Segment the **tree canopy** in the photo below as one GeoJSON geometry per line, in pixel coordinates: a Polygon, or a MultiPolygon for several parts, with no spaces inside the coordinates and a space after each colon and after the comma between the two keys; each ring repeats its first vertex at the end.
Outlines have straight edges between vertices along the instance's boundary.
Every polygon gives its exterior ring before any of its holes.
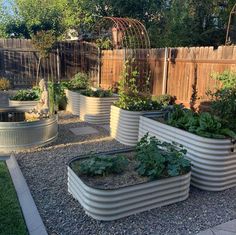
{"type": "Polygon", "coordinates": [[[135,18],[144,23],[149,33],[151,43],[153,47],[176,46],[191,46],[220,45],[224,43],[229,13],[235,2],[235,0],[160,0],[64,0],[14,0],[8,1],[8,4],[1,0],[0,35],[2,37],[30,38],[39,31],[48,30],[53,31],[56,38],[63,38],[68,29],[74,29],[80,34],[85,32],[89,32],[100,17],[105,16],[130,17],[135,18]]]}

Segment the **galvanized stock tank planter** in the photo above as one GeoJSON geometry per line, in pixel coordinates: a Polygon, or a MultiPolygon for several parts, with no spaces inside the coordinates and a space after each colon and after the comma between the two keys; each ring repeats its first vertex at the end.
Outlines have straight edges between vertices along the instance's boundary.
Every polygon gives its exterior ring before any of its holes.
{"type": "MultiPolygon", "coordinates": [[[[151,113],[153,112],[143,111],[132,111],[124,110],[120,108],[113,105],[112,107],[111,105],[111,118],[110,123],[111,137],[115,138],[116,140],[125,145],[131,146],[135,146],[137,144],[138,140],[139,126],[139,122],[140,116],[146,113],[151,113]]],[[[164,113],[160,111],[161,112],[156,112],[161,115],[164,113]]]]}
{"type": "Polygon", "coordinates": [[[8,153],[14,151],[18,151],[27,149],[33,147],[37,147],[45,145],[50,143],[56,139],[58,134],[58,119],[56,115],[52,117],[30,122],[24,121],[24,111],[19,111],[19,109],[7,108],[3,108],[5,109],[0,109],[0,152],[8,153]]]}
{"type": "Polygon", "coordinates": [[[201,189],[209,191],[221,191],[236,186],[236,145],[229,139],[215,139],[202,137],[188,132],[162,123],[158,121],[152,119],[156,115],[144,115],[140,117],[139,136],[140,139],[143,136],[149,131],[150,136],[155,136],[162,141],[171,142],[175,142],[184,146],[187,150],[187,156],[191,161],[192,165],[192,177],[191,184],[201,189]]]}
{"type": "Polygon", "coordinates": [[[116,95],[111,96],[113,97],[89,97],[84,95],[80,95],[80,116],[81,120],[94,124],[108,124],[110,120],[110,112],[111,106],[114,102],[118,100],[118,96],[116,95]]]}
{"type": "Polygon", "coordinates": [[[67,103],[66,110],[70,112],[74,115],[78,115],[79,117],[80,113],[80,93],[75,91],[73,91],[66,89],[65,92],[67,100],[67,103]]]}
{"type": "MultiPolygon", "coordinates": [[[[101,189],[89,186],[75,173],[71,167],[71,163],[82,158],[74,158],[68,165],[68,190],[76,200],[77,199],[88,215],[97,220],[108,221],[119,219],[127,216],[159,207],[182,201],[188,198],[190,182],[190,172],[184,175],[157,180],[150,181],[133,185],[112,189],[101,189]]],[[[107,153],[108,155],[127,152],[127,150],[107,153]]]]}
{"type": "Polygon", "coordinates": [[[23,110],[28,110],[32,109],[37,105],[38,101],[21,101],[13,100],[9,100],[9,106],[12,107],[18,107],[23,110]]]}

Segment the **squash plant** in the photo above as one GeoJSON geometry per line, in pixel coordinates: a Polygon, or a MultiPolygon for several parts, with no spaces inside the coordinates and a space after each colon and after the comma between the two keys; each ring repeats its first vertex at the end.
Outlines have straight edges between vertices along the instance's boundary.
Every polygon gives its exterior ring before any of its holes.
{"type": "Polygon", "coordinates": [[[155,179],[175,176],[182,175],[187,173],[191,170],[191,166],[190,161],[185,158],[186,153],[187,151],[180,145],[173,144],[162,142],[155,137],[149,137],[147,133],[140,141],[137,145],[136,150],[136,157],[139,163],[137,170],[140,175],[150,177],[151,179],[155,179]]]}

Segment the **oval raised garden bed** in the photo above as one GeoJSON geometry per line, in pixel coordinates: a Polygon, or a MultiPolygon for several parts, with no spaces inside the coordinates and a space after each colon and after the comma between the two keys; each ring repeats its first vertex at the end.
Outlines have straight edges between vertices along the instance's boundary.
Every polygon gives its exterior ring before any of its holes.
{"type": "MultiPolygon", "coordinates": [[[[139,123],[140,116],[147,112],[149,113],[152,111],[132,111],[124,110],[120,108],[113,105],[111,107],[111,115],[110,126],[111,136],[121,143],[125,145],[131,146],[135,146],[136,145],[138,141],[139,123]]],[[[164,113],[160,111],[159,114],[161,115],[164,113]]]]}
{"type": "MultiPolygon", "coordinates": [[[[80,158],[74,158],[68,165],[68,190],[74,198],[78,200],[84,209],[86,213],[95,219],[106,221],[114,220],[134,214],[155,208],[185,200],[189,194],[190,176],[190,172],[184,175],[162,179],[144,182],[132,185],[120,187],[113,189],[103,189],[96,187],[94,187],[84,182],[74,171],[71,166],[76,161],[82,160],[80,158]]],[[[106,155],[122,154],[130,152],[133,150],[123,150],[119,151],[107,152],[106,155]]]]}
{"type": "Polygon", "coordinates": [[[74,115],[78,115],[79,117],[80,113],[80,93],[75,91],[70,91],[72,90],[65,89],[66,99],[67,97],[67,103],[66,110],[70,112],[74,115]]]}
{"type": "Polygon", "coordinates": [[[111,106],[116,100],[117,102],[118,96],[116,95],[111,96],[113,97],[91,97],[83,95],[80,95],[80,118],[84,121],[94,124],[108,124],[110,121],[110,112],[111,106]]]}
{"type": "Polygon", "coordinates": [[[220,191],[236,186],[236,159],[235,144],[229,139],[215,139],[202,137],[180,129],[171,126],[152,119],[158,116],[153,114],[151,115],[144,115],[140,117],[139,134],[139,138],[143,137],[148,131],[151,136],[155,136],[162,141],[171,142],[175,142],[184,146],[187,150],[187,157],[191,160],[192,164],[192,179],[191,184],[201,189],[209,191],[220,191]]]}
{"type": "Polygon", "coordinates": [[[58,119],[56,115],[52,117],[34,121],[24,121],[24,111],[19,111],[19,109],[8,108],[0,109],[0,152],[4,152],[8,153],[14,151],[23,150],[27,149],[31,147],[37,147],[45,145],[50,143],[56,139],[58,134],[58,119]]]}

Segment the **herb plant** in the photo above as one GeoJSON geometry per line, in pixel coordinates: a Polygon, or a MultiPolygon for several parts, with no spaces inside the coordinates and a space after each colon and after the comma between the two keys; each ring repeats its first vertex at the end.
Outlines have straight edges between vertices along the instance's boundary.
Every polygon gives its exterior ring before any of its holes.
{"type": "Polygon", "coordinates": [[[138,68],[134,66],[135,61],[134,59],[130,59],[125,62],[124,70],[123,71],[122,78],[118,83],[118,88],[119,100],[114,104],[121,109],[133,111],[157,110],[161,109],[161,105],[156,101],[151,100],[150,87],[150,79],[149,77],[145,78],[143,83],[141,82],[140,75],[137,69],[138,68]]]}
{"type": "Polygon", "coordinates": [[[111,174],[115,174],[123,172],[128,162],[128,161],[125,157],[121,156],[111,156],[113,157],[107,156],[100,156],[96,157],[92,157],[79,163],[78,170],[80,174],[90,176],[94,176],[98,175],[101,176],[105,176],[111,174]]]}
{"type": "Polygon", "coordinates": [[[182,109],[182,107],[178,105],[175,105],[173,109],[173,110],[168,113],[167,122],[170,125],[190,132],[196,134],[200,136],[211,138],[225,138],[227,137],[236,138],[236,133],[228,128],[221,119],[211,114],[206,112],[200,113],[194,113],[193,111],[185,109],[182,109]]]}
{"type": "Polygon", "coordinates": [[[191,166],[190,161],[185,158],[186,152],[187,152],[183,147],[168,143],[159,141],[156,137],[149,137],[147,133],[140,141],[137,145],[136,150],[136,157],[139,162],[139,164],[137,168],[137,172],[142,176],[146,176],[152,178],[150,179],[155,179],[168,177],[182,175],[187,173],[191,170],[191,166]]]}
{"type": "Polygon", "coordinates": [[[86,90],[81,92],[81,94],[89,97],[101,97],[99,98],[106,97],[112,97],[113,94],[111,90],[107,90],[99,89],[96,90],[88,89],[86,90]]]}
{"type": "Polygon", "coordinates": [[[13,97],[12,95],[11,100],[22,101],[35,101],[39,100],[40,95],[40,91],[39,87],[34,87],[34,88],[26,90],[21,90],[17,91],[17,92],[13,97]]]}

